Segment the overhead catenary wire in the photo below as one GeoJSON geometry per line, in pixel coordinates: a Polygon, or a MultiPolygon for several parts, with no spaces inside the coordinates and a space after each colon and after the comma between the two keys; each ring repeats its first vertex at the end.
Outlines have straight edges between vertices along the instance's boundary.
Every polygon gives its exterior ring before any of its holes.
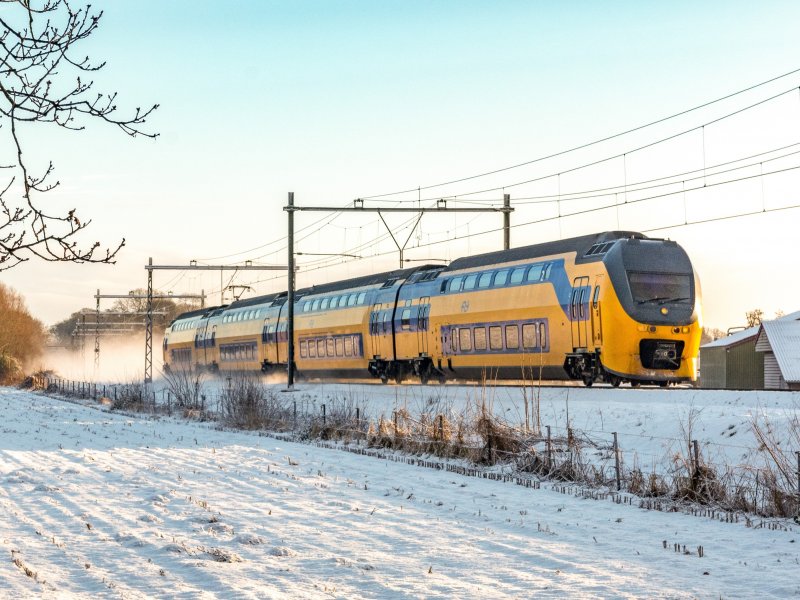
{"type": "MultiPolygon", "coordinates": [[[[720,182],[708,183],[704,185],[628,201],[629,205],[698,190],[735,183],[792,171],[800,169],[800,165],[780,169],[720,182]]],[[[794,204],[785,206],[716,217],[695,221],[681,223],[643,230],[644,233],[732,219],[799,208],[800,204],[794,204]]],[[[513,224],[511,228],[518,228],[536,224],[540,224],[567,217],[583,215],[615,208],[617,204],[610,204],[565,214],[513,224]]],[[[503,228],[495,228],[488,230],[425,243],[414,246],[410,249],[415,249],[433,246],[470,237],[475,237],[500,232],[503,228]]],[[[395,251],[386,251],[356,259],[339,260],[333,263],[309,268],[304,270],[306,272],[313,271],[359,260],[391,255],[395,251]]],[[[280,275],[255,281],[253,284],[280,279],[280,275]]]]}
{"type": "MultiPolygon", "coordinates": [[[[703,130],[707,127],[786,95],[794,92],[800,88],[794,86],[789,89],[704,123],[699,125],[622,152],[575,166],[524,180],[472,191],[463,192],[456,194],[443,196],[448,200],[453,200],[467,196],[499,191],[562,176],[618,159],[677,138],[699,130],[703,130]]],[[[442,195],[424,198],[421,201],[430,201],[442,199],[442,195]]]]}
{"type": "MultiPolygon", "coordinates": [[[[519,168],[568,154],[606,142],[656,125],[707,107],[785,78],[800,72],[800,68],[798,68],[740,90],[721,97],[633,128],[567,149],[527,161],[473,175],[425,186],[416,186],[412,188],[385,193],[362,196],[363,199],[376,199],[415,192],[419,195],[422,190],[427,190],[488,176],[519,168]]],[[[418,198],[406,202],[418,201],[422,199],[418,198]]],[[[794,86],[792,90],[800,88],[794,86]]]]}

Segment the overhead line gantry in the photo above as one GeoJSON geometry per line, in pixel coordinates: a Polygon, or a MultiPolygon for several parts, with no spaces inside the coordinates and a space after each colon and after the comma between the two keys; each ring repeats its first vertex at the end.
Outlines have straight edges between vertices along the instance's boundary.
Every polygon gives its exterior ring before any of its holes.
{"type": "Polygon", "coordinates": [[[288,215],[288,286],[287,301],[288,309],[287,388],[292,391],[294,380],[294,289],[295,285],[294,250],[294,213],[299,211],[377,213],[383,222],[398,249],[400,257],[400,269],[404,266],[403,254],[406,246],[424,213],[439,213],[452,212],[475,213],[498,212],[503,213],[504,249],[510,249],[510,213],[514,210],[510,204],[510,194],[504,194],[503,206],[473,207],[464,207],[452,208],[447,206],[447,199],[439,199],[434,207],[379,207],[365,206],[364,199],[355,199],[352,207],[308,206],[298,206],[294,204],[294,192],[288,192],[288,204],[284,208],[288,215]],[[382,213],[419,213],[419,217],[416,221],[408,237],[402,246],[397,241],[391,229],[383,218],[382,213]]]}

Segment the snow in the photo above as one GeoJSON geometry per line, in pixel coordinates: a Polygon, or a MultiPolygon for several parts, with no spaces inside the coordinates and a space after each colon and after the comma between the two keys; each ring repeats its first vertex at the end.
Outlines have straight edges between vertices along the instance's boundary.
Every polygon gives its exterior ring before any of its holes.
{"type": "MultiPolygon", "coordinates": [[[[774,527],[753,527],[677,512],[642,510],[637,504],[577,497],[572,486],[544,482],[536,489],[268,437],[262,434],[221,430],[211,423],[133,416],[8,388],[0,388],[0,538],[7,561],[0,561],[0,597],[245,598],[402,598],[407,597],[490,598],[721,598],[800,596],[800,534],[791,520],[775,521],[774,527]]],[[[604,434],[619,430],[631,452],[663,456],[672,440],[681,440],[681,418],[692,417],[695,430],[709,449],[718,442],[723,456],[740,457],[754,444],[745,424],[756,414],[767,415],[777,432],[796,413],[798,394],[560,388],[542,392],[542,422],[565,428],[567,405],[571,425],[604,434]],[[725,432],[731,423],[739,433],[733,445],[725,432]]],[[[403,402],[408,406],[439,392],[453,402],[481,393],[477,388],[442,388],[302,385],[296,395],[318,404],[346,393],[361,395],[375,414],[403,402]]],[[[491,393],[493,410],[518,418],[519,390],[499,388],[491,393]]]]}

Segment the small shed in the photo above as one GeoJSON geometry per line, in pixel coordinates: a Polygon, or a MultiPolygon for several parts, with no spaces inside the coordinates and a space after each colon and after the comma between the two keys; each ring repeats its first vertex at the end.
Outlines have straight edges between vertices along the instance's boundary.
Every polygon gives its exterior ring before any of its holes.
{"type": "Polygon", "coordinates": [[[789,320],[783,319],[762,323],[757,336],[756,351],[763,354],[764,360],[764,379],[765,389],[790,390],[800,390],[800,320],[789,320]]]}
{"type": "Polygon", "coordinates": [[[759,331],[759,327],[752,327],[706,344],[701,347],[699,360],[700,370],[700,384],[701,388],[724,389],[764,389],[764,355],[756,351],[756,341],[759,331]]]}

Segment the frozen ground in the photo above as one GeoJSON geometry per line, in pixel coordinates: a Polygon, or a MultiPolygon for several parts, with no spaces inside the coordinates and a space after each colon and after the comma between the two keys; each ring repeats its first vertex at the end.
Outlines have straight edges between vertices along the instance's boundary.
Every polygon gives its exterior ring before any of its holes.
{"type": "MultiPolygon", "coordinates": [[[[782,598],[800,595],[800,533],[790,521],[777,522],[781,529],[754,528],[682,514],[646,511],[627,504],[581,499],[560,493],[547,483],[537,490],[237,432],[218,431],[208,424],[162,419],[136,418],[0,387],[0,538],[5,559],[0,562],[0,597],[219,598],[387,598],[396,597],[505,598],[537,597],[570,598],[782,598]]],[[[631,439],[668,438],[681,427],[670,424],[691,408],[676,395],[653,396],[657,391],[571,390],[569,402],[570,421],[597,432],[630,429],[631,439]]],[[[777,422],[796,411],[796,394],[777,394],[701,397],[698,393],[691,404],[701,412],[694,425],[709,438],[725,437],[724,428],[733,423],[743,449],[748,447],[744,422],[750,413],[767,410],[777,422]]],[[[542,404],[543,422],[565,423],[566,400],[557,389],[542,404]]],[[[389,411],[395,389],[375,388],[388,396],[389,411]]]]}

